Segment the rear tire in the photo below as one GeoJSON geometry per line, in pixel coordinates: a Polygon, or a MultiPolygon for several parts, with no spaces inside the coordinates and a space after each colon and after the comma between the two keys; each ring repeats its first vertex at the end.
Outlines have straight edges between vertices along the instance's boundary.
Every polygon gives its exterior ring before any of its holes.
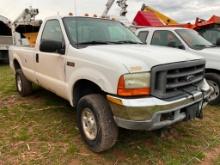
{"type": "Polygon", "coordinates": [[[116,143],[118,135],[118,128],[116,125],[109,105],[105,98],[101,95],[97,94],[92,94],[82,97],[79,101],[79,102],[77,106],[77,123],[82,137],[85,142],[92,151],[97,153],[105,151],[109,149],[116,143]]]}
{"type": "Polygon", "coordinates": [[[28,80],[26,78],[23,73],[21,69],[17,69],[19,70],[16,70],[16,85],[18,93],[23,97],[30,95],[32,92],[32,83],[28,80]]]}
{"type": "Polygon", "coordinates": [[[211,87],[213,91],[209,99],[210,99],[210,104],[212,105],[216,105],[220,104],[220,75],[215,73],[206,73],[206,78],[208,83],[211,87]]]}

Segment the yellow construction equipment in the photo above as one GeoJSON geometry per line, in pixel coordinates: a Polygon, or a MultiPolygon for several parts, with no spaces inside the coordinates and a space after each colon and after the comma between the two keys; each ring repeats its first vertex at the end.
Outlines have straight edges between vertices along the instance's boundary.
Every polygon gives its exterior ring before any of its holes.
{"type": "Polygon", "coordinates": [[[31,32],[29,33],[23,33],[23,34],[29,43],[30,47],[34,47],[35,46],[38,33],[39,32],[31,32]]]}
{"type": "Polygon", "coordinates": [[[146,6],[144,3],[141,10],[144,12],[150,12],[155,14],[158,19],[160,19],[161,22],[165,25],[175,25],[179,23],[165,15],[160,12],[149,6],[146,6]]]}

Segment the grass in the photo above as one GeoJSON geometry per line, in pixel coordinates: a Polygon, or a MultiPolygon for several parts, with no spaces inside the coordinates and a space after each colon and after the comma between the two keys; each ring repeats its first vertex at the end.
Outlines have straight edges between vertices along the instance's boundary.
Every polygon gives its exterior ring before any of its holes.
{"type": "MultiPolygon", "coordinates": [[[[117,144],[113,149],[101,154],[95,154],[88,150],[80,138],[79,132],[76,126],[76,113],[74,108],[70,107],[68,102],[47,91],[40,88],[36,87],[32,96],[24,98],[20,97],[16,91],[14,77],[8,66],[0,66],[0,164],[71,164],[76,165],[80,164],[85,165],[107,164],[111,165],[116,164],[120,165],[147,164],[167,164],[171,165],[186,164],[199,164],[205,156],[205,154],[220,144],[220,107],[209,106],[206,110],[204,120],[197,120],[189,122],[182,122],[163,130],[151,132],[142,132],[136,131],[120,130],[120,135],[117,144]]],[[[215,163],[219,165],[219,160],[215,163]]]]}
{"type": "Polygon", "coordinates": [[[215,162],[214,165],[220,165],[220,154],[219,156],[215,162]]]}

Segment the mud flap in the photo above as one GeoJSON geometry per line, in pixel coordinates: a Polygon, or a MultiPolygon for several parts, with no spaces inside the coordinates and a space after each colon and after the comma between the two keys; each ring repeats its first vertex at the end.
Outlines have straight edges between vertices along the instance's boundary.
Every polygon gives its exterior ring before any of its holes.
{"type": "Polygon", "coordinates": [[[202,118],[203,116],[202,108],[201,107],[201,103],[196,103],[198,104],[195,104],[191,106],[187,107],[185,113],[186,111],[186,120],[192,120],[196,118],[202,118]]]}

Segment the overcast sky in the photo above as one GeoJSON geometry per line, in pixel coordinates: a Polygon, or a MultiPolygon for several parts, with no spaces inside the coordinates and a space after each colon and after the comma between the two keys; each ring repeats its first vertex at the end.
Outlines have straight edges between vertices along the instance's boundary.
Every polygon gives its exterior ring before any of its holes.
{"type": "MultiPolygon", "coordinates": [[[[101,15],[105,7],[107,0],[0,0],[0,14],[7,17],[12,20],[16,18],[21,12],[25,8],[29,6],[33,6],[35,8],[39,8],[40,12],[39,18],[43,18],[49,16],[54,15],[58,13],[62,15],[68,14],[70,12],[77,13],[77,15],[82,15],[85,13],[96,14],[101,15]]],[[[129,7],[128,8],[128,14],[127,16],[130,21],[133,19],[137,12],[141,7],[143,3],[144,3],[164,13],[179,22],[187,22],[194,21],[196,17],[200,17],[206,19],[213,15],[220,15],[220,0],[128,0],[129,7]]],[[[112,9],[111,8],[110,15],[117,15],[119,10],[116,3],[112,9]]]]}

